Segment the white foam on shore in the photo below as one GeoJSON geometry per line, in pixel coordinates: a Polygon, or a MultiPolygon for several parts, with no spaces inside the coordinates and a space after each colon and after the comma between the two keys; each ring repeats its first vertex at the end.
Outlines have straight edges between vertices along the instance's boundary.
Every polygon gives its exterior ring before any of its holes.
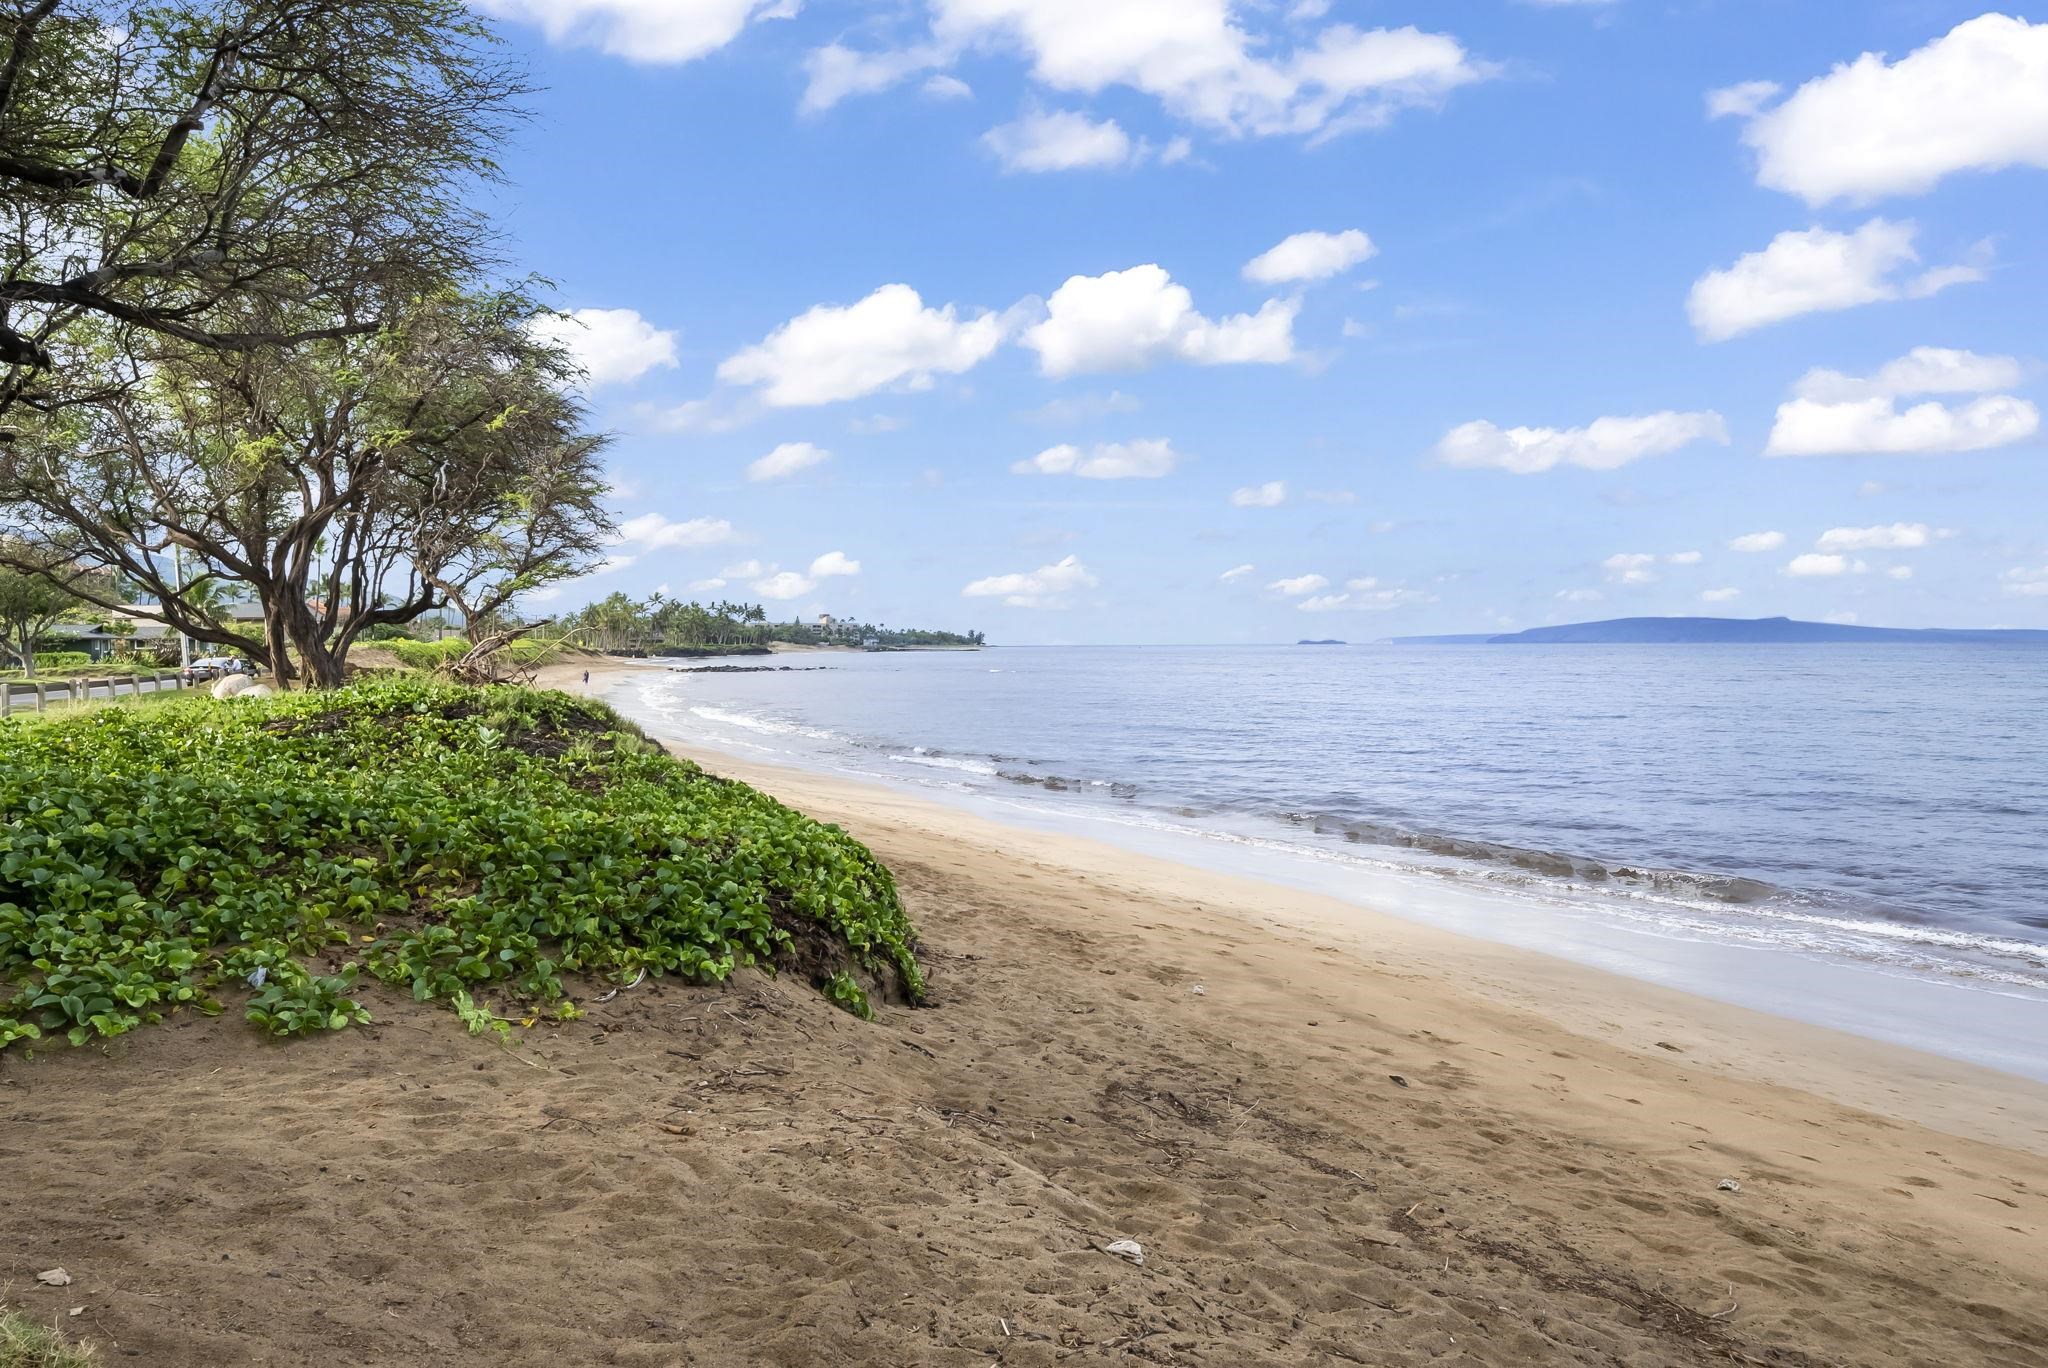
{"type": "Polygon", "coordinates": [[[1558,956],[1631,977],[2048,1081],[2048,964],[2039,945],[1943,928],[1838,916],[1767,903],[1732,906],[1649,890],[1585,884],[1410,852],[1377,856],[1356,845],[1266,834],[1225,824],[1178,821],[1155,810],[1103,802],[1037,799],[971,782],[999,775],[994,764],[942,755],[889,753],[879,766],[835,733],[711,707],[671,708],[642,691],[642,703],[692,743],[772,755],[777,763],[918,792],[995,820],[1102,840],[1198,867],[1310,889],[1378,911],[1558,956]],[[786,739],[787,745],[759,745],[755,739],[786,739]]]}

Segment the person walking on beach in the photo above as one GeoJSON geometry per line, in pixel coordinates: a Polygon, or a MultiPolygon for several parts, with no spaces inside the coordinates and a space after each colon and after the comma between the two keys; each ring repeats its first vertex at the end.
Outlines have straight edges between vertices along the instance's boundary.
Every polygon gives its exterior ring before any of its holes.
{"type": "Polygon", "coordinates": [[[582,678],[583,685],[587,690],[590,680],[590,673],[587,669],[583,671],[582,678]]]}

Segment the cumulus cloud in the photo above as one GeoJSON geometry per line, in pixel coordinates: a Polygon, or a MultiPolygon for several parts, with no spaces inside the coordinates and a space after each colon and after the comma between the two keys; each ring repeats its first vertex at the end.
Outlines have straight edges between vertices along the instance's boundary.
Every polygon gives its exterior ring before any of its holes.
{"type": "Polygon", "coordinates": [[[858,576],[861,572],[861,562],[848,558],[843,551],[830,551],[814,559],[809,568],[809,575],[817,579],[858,576]]]}
{"type": "Polygon", "coordinates": [[[1889,525],[1858,528],[1841,527],[1825,531],[1816,543],[1821,552],[1851,552],[1855,551],[1919,549],[1928,546],[1934,534],[1926,524],[1900,522],[1889,525]]]}
{"type": "Polygon", "coordinates": [[[1795,557],[1786,567],[1786,573],[1795,577],[1835,577],[1849,572],[1853,565],[1845,556],[1838,554],[1808,553],[1795,557]]]}
{"type": "Polygon", "coordinates": [[[596,47],[612,55],[647,63],[680,63],[706,55],[731,43],[753,21],[792,16],[797,6],[790,0],[472,0],[474,7],[494,16],[540,27],[552,43],[596,47]]]}
{"type": "Polygon", "coordinates": [[[1579,587],[1559,590],[1555,596],[1561,602],[1574,603],[1590,603],[1603,601],[1605,596],[1599,589],[1579,587]]]}
{"type": "Polygon", "coordinates": [[[755,581],[750,586],[755,594],[764,599],[775,601],[785,601],[798,598],[813,592],[817,586],[814,580],[792,571],[781,571],[755,581]]]}
{"type": "Polygon", "coordinates": [[[1035,82],[1052,90],[1089,96],[1119,85],[1154,97],[1174,116],[1231,135],[1327,134],[1386,124],[1405,109],[1438,106],[1452,91],[1498,74],[1492,64],[1473,58],[1455,38],[1412,28],[1362,30],[1344,23],[1323,27],[1307,42],[1286,48],[1276,35],[1252,32],[1232,0],[1159,0],[1118,6],[1108,14],[1097,0],[929,0],[930,34],[894,53],[875,54],[869,79],[806,92],[808,108],[888,84],[887,68],[902,67],[893,78],[950,64],[969,50],[1014,52],[1025,59],[1035,82]]]}
{"type": "Polygon", "coordinates": [[[718,379],[735,384],[761,386],[761,400],[774,407],[812,406],[861,397],[889,388],[928,389],[938,374],[963,374],[988,358],[1003,341],[1004,321],[987,313],[964,319],[950,303],[942,309],[928,308],[914,288],[891,283],[850,306],[819,305],[776,329],[765,340],[730,357],[718,367],[718,379]]]}
{"type": "Polygon", "coordinates": [[[748,580],[753,592],[764,600],[787,601],[803,597],[816,591],[821,581],[829,578],[858,576],[861,572],[861,562],[848,558],[843,551],[831,551],[814,558],[806,573],[781,570],[778,566],[754,560],[728,567],[722,573],[722,578],[707,583],[721,587],[728,580],[748,580]]]}
{"type": "Polygon", "coordinates": [[[1046,302],[1046,317],[1023,334],[1022,343],[1039,354],[1041,372],[1053,378],[1088,371],[1136,370],[1170,358],[1203,365],[1288,362],[1295,357],[1292,328],[1300,303],[1289,300],[1271,300],[1257,312],[1213,320],[1196,311],[1189,291],[1155,263],[1097,276],[1071,276],[1046,302]]]}
{"type": "Polygon", "coordinates": [[[1606,558],[1601,564],[1611,582],[1627,585],[1639,585],[1655,582],[1657,576],[1653,568],[1658,562],[1657,555],[1646,553],[1617,553],[1606,558]]]}
{"type": "Polygon", "coordinates": [[[1999,578],[2006,592],[2028,597],[2048,597],[2048,565],[2037,569],[2017,567],[2004,572],[1999,578]]]}
{"type": "Polygon", "coordinates": [[[830,460],[830,452],[807,442],[782,443],[768,453],[748,465],[746,473],[749,480],[756,482],[770,482],[785,479],[830,460]]]}
{"type": "Polygon", "coordinates": [[[1314,594],[1329,587],[1330,581],[1323,575],[1314,573],[1297,577],[1281,579],[1273,582],[1267,586],[1271,591],[1290,597],[1296,597],[1314,594]]]}
{"type": "Polygon", "coordinates": [[[1012,473],[1028,475],[1073,475],[1081,478],[1103,480],[1161,478],[1171,473],[1182,459],[1166,439],[1143,439],[1125,443],[1101,443],[1085,449],[1071,444],[1062,444],[1048,449],[1033,457],[1011,464],[1012,473]]]}
{"type": "Polygon", "coordinates": [[[1272,481],[1256,486],[1241,487],[1232,493],[1230,500],[1234,506],[1244,508],[1271,508],[1281,506],[1287,500],[1287,487],[1284,481],[1272,481]]]}
{"type": "Polygon", "coordinates": [[[1220,582],[1227,583],[1234,583],[1256,573],[1256,564],[1242,564],[1224,572],[1218,577],[1220,582]]]}
{"type": "Polygon", "coordinates": [[[2048,169],[2048,26],[1997,13],[1987,13],[1959,25],[1894,63],[1870,51],[1803,85],[1775,107],[1765,108],[1778,89],[1756,81],[1718,93],[1721,111],[1747,120],[1741,138],[1756,153],[1758,182],[1818,205],[1836,200],[1869,201],[1883,196],[1923,193],[1951,174],[2024,166],[2048,169]]]}
{"type": "Polygon", "coordinates": [[[1355,228],[1336,233],[1308,231],[1293,234],[1246,264],[1242,273],[1247,280],[1266,285],[1319,281],[1342,273],[1376,255],[1377,249],[1366,233],[1355,228]]]}
{"type": "Polygon", "coordinates": [[[728,544],[740,539],[732,523],[725,519],[702,517],[675,523],[660,513],[649,513],[628,520],[619,526],[616,540],[647,550],[683,548],[700,548],[728,544]]]}
{"type": "Polygon", "coordinates": [[[1684,566],[1699,565],[1704,559],[1703,553],[1693,550],[1669,554],[1665,559],[1671,564],[1684,566]]]}
{"type": "Polygon", "coordinates": [[[1012,122],[989,130],[982,139],[1008,172],[1040,173],[1084,169],[1110,169],[1132,165],[1141,155],[1141,148],[1114,119],[1094,120],[1074,111],[1032,112],[1012,122]]]}
{"type": "Polygon", "coordinates": [[[1714,411],[1684,412],[1666,411],[1640,417],[1602,417],[1584,427],[1567,429],[1519,427],[1504,430],[1483,419],[1453,428],[1437,445],[1437,458],[1449,466],[1496,469],[1522,475],[1542,473],[1563,465],[1609,471],[1647,457],[1669,453],[1703,440],[1725,445],[1730,441],[1724,418],[1714,411]]]}
{"type": "Polygon", "coordinates": [[[962,595],[968,597],[1000,597],[1007,606],[1027,608],[1056,608],[1065,606],[1065,596],[1074,591],[1096,587],[1100,581],[1073,554],[1055,563],[1027,572],[992,576],[973,581],[963,588],[962,595]]]}
{"type": "Polygon", "coordinates": [[[565,314],[545,314],[531,324],[534,335],[566,350],[584,374],[591,388],[634,381],[656,367],[675,368],[677,364],[677,332],[657,329],[633,309],[584,308],[565,314]]]}
{"type": "Polygon", "coordinates": [[[2024,374],[2017,359],[1958,350],[1921,347],[1886,365],[1871,377],[1854,377],[1827,368],[1810,371],[1795,385],[1794,398],[1779,406],[1765,454],[1771,456],[1952,453],[1989,449],[2028,439],[2040,429],[2040,414],[2035,404],[2009,395],[1987,395],[1963,404],[1930,400],[1901,409],[1899,399],[1926,394],[1972,394],[2019,383],[2024,374]]]}
{"type": "Polygon", "coordinates": [[[1835,405],[1800,399],[1780,406],[1765,454],[1773,457],[1848,454],[1937,454],[1986,450],[2024,440],[2039,431],[2039,411],[2033,403],[2007,396],[1993,396],[1956,406],[1930,401],[1903,410],[1889,397],[1835,405]]]}
{"type": "Polygon", "coordinates": [[[1745,553],[1761,553],[1774,551],[1783,547],[1787,539],[1782,531],[1761,531],[1733,537],[1728,544],[1730,550],[1745,553]]]}
{"type": "Polygon", "coordinates": [[[1368,577],[1348,580],[1342,593],[1315,595],[1304,599],[1296,606],[1303,612],[1361,611],[1380,612],[1435,602],[1435,597],[1422,591],[1395,585],[1382,584],[1378,579],[1368,577]]]}
{"type": "Polygon", "coordinates": [[[1702,602],[1709,603],[1720,603],[1731,602],[1741,596],[1741,590],[1733,587],[1723,587],[1704,590],[1699,596],[1702,602]]]}
{"type": "Polygon", "coordinates": [[[1831,402],[1857,400],[1873,397],[1941,393],[1981,393],[2018,386],[2025,376],[2021,363],[2014,357],[1981,355],[1964,350],[1920,347],[1880,368],[1874,376],[1863,378],[1824,368],[1811,369],[1794,387],[1798,397],[1831,402]]]}
{"type": "Polygon", "coordinates": [[[1907,271],[1921,260],[1914,246],[1917,224],[1874,218],[1849,234],[1818,227],[1781,233],[1763,250],[1744,255],[1730,268],[1708,272],[1693,284],[1686,307],[1696,333],[1703,341],[1718,342],[1808,313],[1838,311],[1872,303],[1930,296],[1953,285],[1984,280],[1986,271],[1978,264],[1957,264],[1915,273],[1907,271]]]}

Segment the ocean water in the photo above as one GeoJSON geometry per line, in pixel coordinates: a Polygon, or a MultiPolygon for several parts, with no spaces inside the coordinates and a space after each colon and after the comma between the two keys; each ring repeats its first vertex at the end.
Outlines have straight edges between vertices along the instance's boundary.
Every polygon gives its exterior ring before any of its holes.
{"type": "Polygon", "coordinates": [[[666,733],[696,745],[913,788],[1009,817],[1267,874],[1299,867],[1302,882],[1382,906],[1695,988],[1706,972],[1751,980],[1721,995],[1800,1013],[1810,983],[1855,1005],[1804,1014],[1940,1048],[1949,1033],[2031,1034],[2032,1040],[1948,1043],[1949,1051],[2048,1077],[2048,650],[2021,646],[1814,646],[1010,648],[982,652],[782,655],[771,672],[645,672],[619,687],[614,700],[666,733]],[[1934,1020],[1884,1028],[1908,1008],[1934,1020]]]}

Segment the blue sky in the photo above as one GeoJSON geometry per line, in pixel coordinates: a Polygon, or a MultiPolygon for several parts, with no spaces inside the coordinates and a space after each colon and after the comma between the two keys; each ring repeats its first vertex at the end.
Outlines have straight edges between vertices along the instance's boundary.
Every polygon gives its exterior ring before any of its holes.
{"type": "Polygon", "coordinates": [[[496,193],[517,260],[557,282],[599,422],[616,430],[623,539],[611,567],[564,590],[561,606],[618,590],[766,600],[771,612],[986,630],[996,642],[1222,642],[1490,629],[1645,613],[1834,617],[1878,624],[2048,626],[2048,450],[2037,407],[2048,398],[2048,20],[1926,0],[1808,5],[1721,0],[1472,0],[1456,5],[1228,0],[479,0],[544,85],[496,193]]]}

